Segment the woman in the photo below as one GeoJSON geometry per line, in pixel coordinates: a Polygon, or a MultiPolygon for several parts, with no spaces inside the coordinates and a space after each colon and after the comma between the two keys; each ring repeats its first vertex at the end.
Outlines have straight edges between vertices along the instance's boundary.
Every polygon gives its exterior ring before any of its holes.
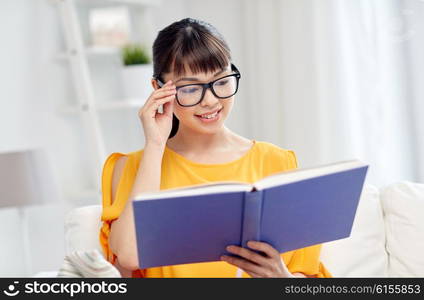
{"type": "Polygon", "coordinates": [[[139,112],[145,136],[145,146],[142,150],[126,154],[112,153],[104,164],[102,181],[103,197],[102,228],[100,234],[100,241],[107,259],[117,267],[123,276],[134,277],[234,277],[238,274],[244,277],[332,277],[319,260],[321,244],[280,254],[269,244],[252,240],[245,249],[231,244],[226,250],[235,254],[240,258],[222,256],[222,261],[171,266],[138,270],[138,263],[132,207],[131,203],[134,196],[141,193],[224,180],[234,180],[252,183],[268,175],[298,167],[294,151],[280,148],[270,143],[250,140],[234,133],[223,124],[231,111],[241,74],[232,62],[229,46],[211,24],[188,18],[172,24],[160,31],[153,45],[154,76],[151,82],[154,90],[139,112]],[[163,104],[163,114],[157,111],[163,104]],[[251,250],[260,250],[262,256],[251,250]]]}

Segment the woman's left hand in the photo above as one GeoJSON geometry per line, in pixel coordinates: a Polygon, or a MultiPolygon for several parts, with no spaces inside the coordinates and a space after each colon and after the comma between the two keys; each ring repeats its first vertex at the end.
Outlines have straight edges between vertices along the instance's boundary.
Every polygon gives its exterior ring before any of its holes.
{"type": "Polygon", "coordinates": [[[241,257],[241,258],[223,255],[220,259],[227,262],[230,264],[240,268],[252,277],[257,278],[296,278],[287,268],[277,250],[267,243],[255,241],[249,241],[248,246],[250,249],[257,250],[265,254],[263,255],[259,254],[249,249],[233,245],[227,247],[226,250],[241,257]]]}

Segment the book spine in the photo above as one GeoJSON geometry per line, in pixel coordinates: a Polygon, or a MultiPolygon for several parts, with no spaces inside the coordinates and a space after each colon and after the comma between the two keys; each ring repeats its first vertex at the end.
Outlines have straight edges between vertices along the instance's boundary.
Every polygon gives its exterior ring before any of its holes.
{"type": "Polygon", "coordinates": [[[243,216],[243,222],[241,240],[241,247],[247,247],[247,242],[251,240],[259,241],[260,235],[260,226],[262,211],[262,197],[263,191],[255,191],[245,193],[244,205],[243,216]]]}

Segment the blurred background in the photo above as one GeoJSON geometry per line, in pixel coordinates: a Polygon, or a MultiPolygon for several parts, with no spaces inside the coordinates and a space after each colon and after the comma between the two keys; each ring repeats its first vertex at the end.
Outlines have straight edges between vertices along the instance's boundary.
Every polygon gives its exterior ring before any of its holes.
{"type": "Polygon", "coordinates": [[[21,183],[0,188],[0,257],[0,276],[30,276],[43,270],[57,270],[62,263],[65,251],[63,223],[67,212],[72,208],[101,202],[101,171],[103,162],[111,152],[135,152],[144,146],[143,132],[137,113],[150,93],[151,64],[140,52],[151,55],[151,46],[159,30],[173,22],[186,17],[198,18],[213,24],[223,35],[231,48],[234,62],[242,73],[241,83],[227,127],[248,138],[270,142],[295,151],[301,168],[353,158],[360,159],[370,164],[367,182],[380,187],[402,180],[424,182],[424,112],[424,0],[412,0],[181,0],[1,0],[0,5],[0,157],[13,154],[14,165],[0,169],[3,182],[14,172],[22,178],[31,171],[13,166],[26,163],[33,168],[37,180],[48,184],[51,191],[41,200],[26,196],[24,203],[18,203],[7,193],[12,189],[28,191],[28,195],[40,193],[34,185],[21,183]],[[137,45],[127,51],[127,57],[123,57],[123,48],[129,43],[137,45]],[[34,149],[43,154],[43,159],[31,154],[34,149]]]}

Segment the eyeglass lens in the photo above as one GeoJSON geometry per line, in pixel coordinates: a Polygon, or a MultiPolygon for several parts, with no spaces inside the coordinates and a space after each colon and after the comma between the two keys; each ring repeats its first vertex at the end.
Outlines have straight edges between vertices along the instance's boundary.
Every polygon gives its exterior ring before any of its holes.
{"type": "MultiPolygon", "coordinates": [[[[193,105],[200,101],[203,91],[204,86],[200,85],[188,85],[183,87],[182,87],[177,90],[177,97],[179,102],[183,105],[193,105]]],[[[232,96],[236,92],[237,88],[237,78],[234,76],[228,76],[217,81],[212,85],[212,89],[218,97],[226,98],[232,96]]]]}

